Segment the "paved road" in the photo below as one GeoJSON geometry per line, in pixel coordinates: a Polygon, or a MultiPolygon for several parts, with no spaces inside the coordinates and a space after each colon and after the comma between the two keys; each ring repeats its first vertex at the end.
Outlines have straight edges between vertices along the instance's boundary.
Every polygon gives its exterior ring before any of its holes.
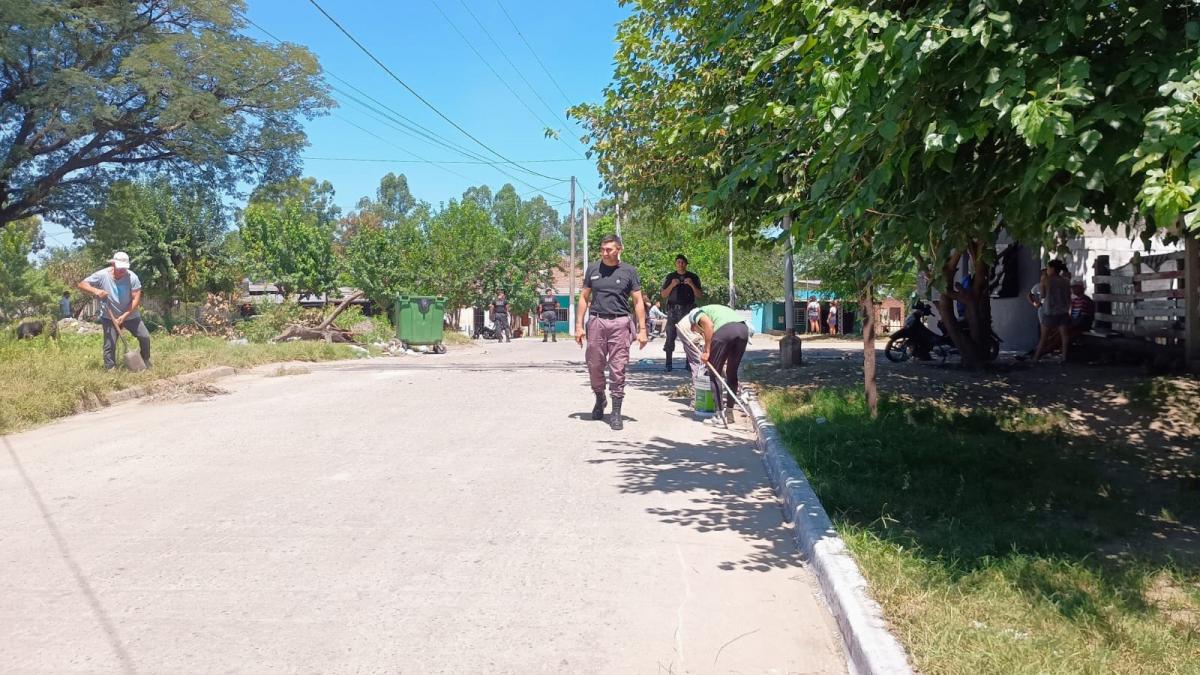
{"type": "MultiPolygon", "coordinates": [[[[690,419],[686,403],[669,396],[684,380],[643,363],[632,375],[624,433],[585,418],[591,402],[577,347],[525,341],[433,357],[377,359],[314,367],[311,372],[283,376],[243,375],[216,383],[224,392],[205,397],[136,402],[78,416],[0,442],[0,672],[165,672],[654,673],[845,673],[839,641],[810,574],[799,560],[748,435],[714,430],[690,419]]],[[[656,342],[643,355],[662,356],[656,342]]]]}

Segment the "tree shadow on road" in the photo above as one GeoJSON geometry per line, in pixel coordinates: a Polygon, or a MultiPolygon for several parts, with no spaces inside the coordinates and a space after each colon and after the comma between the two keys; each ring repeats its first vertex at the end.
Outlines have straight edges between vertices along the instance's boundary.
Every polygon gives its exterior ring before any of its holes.
{"type": "Polygon", "coordinates": [[[723,562],[720,569],[759,571],[800,566],[802,559],[783,523],[782,509],[771,488],[765,480],[760,458],[748,440],[728,435],[704,444],[686,443],[656,436],[648,441],[614,441],[599,449],[604,458],[590,461],[594,464],[614,464],[618,466],[622,492],[634,494],[674,493],[689,495],[691,506],[684,508],[652,508],[647,511],[662,522],[694,529],[700,532],[734,531],[749,542],[754,552],[740,559],[723,562]]]}

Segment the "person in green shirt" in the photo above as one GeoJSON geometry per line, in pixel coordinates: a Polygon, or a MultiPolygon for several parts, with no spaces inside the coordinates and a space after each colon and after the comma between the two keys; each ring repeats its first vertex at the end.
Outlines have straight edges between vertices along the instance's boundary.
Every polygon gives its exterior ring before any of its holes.
{"type": "Polygon", "coordinates": [[[742,316],[729,307],[714,304],[700,307],[691,311],[686,318],[695,333],[702,338],[703,346],[699,355],[700,362],[710,364],[713,370],[722,375],[730,390],[721,396],[723,389],[715,374],[709,370],[711,384],[717,411],[711,423],[724,426],[732,422],[733,394],[739,392],[738,370],[749,341],[749,329],[742,316]]]}

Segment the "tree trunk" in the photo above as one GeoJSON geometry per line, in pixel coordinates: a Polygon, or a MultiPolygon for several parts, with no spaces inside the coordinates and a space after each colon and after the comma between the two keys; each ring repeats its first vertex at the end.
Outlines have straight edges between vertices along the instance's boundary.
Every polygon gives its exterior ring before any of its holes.
{"type": "Polygon", "coordinates": [[[352,303],[363,296],[363,292],[359,291],[350,295],[334,310],[332,314],[325,319],[317,328],[318,331],[324,331],[328,330],[336,318],[352,303]]]}
{"type": "Polygon", "coordinates": [[[876,373],[875,339],[876,331],[876,316],[873,280],[868,278],[862,290],[860,300],[860,309],[863,315],[863,363],[864,385],[868,407],[872,419],[878,419],[878,393],[876,373]]]}

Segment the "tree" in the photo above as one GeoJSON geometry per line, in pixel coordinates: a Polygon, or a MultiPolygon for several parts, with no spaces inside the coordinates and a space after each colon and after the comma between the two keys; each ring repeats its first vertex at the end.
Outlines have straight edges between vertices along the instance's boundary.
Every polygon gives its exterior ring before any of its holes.
{"type": "Polygon", "coordinates": [[[222,269],[230,263],[222,254],[228,222],[219,194],[204,184],[177,184],[162,176],[141,182],[121,181],[113,184],[103,205],[92,210],[91,245],[102,251],[126,250],[148,296],[163,300],[165,322],[171,326],[173,302],[198,300],[204,292],[217,290],[229,281],[222,269]]]}
{"type": "MultiPolygon", "coordinates": [[[[244,211],[240,233],[241,243],[245,252],[248,272],[279,286],[285,298],[292,293],[324,293],[334,290],[339,271],[333,248],[337,213],[328,207],[323,199],[315,197],[318,192],[303,189],[296,192],[268,190],[264,192],[262,201],[252,199],[244,211]]],[[[316,185],[311,178],[293,185],[316,185]]]]}
{"type": "Polygon", "coordinates": [[[30,218],[19,221],[11,222],[0,228],[0,319],[8,320],[45,311],[53,301],[54,294],[45,274],[31,263],[31,256],[41,239],[41,224],[38,218],[30,218]]]}
{"type": "Polygon", "coordinates": [[[292,165],[305,141],[300,120],[321,113],[331,105],[315,57],[306,49],[292,45],[267,45],[242,35],[244,1],[214,2],[207,0],[97,0],[90,2],[8,0],[0,4],[0,24],[6,28],[0,45],[0,225],[34,215],[49,215],[84,232],[86,211],[115,179],[130,178],[146,168],[169,169],[173,174],[231,186],[277,167],[292,165]]]}
{"type": "Polygon", "coordinates": [[[944,1],[917,3],[804,1],[754,4],[720,1],[643,3],[620,27],[616,74],[603,104],[574,109],[588,123],[606,182],[630,193],[632,203],[662,210],[697,204],[752,231],[766,221],[792,214],[797,241],[827,246],[870,289],[882,270],[906,267],[910,257],[940,278],[943,314],[959,299],[965,303],[974,340],[966,340],[953,320],[946,323],[969,365],[980,361],[990,316],[984,283],[965,294],[953,285],[960,261],[969,256],[976,278],[983,279],[1001,226],[1020,241],[1054,247],[1088,219],[1113,228],[1143,221],[1149,229],[1173,227],[1176,212],[1190,218],[1200,182],[1195,97],[1200,67],[1199,28],[1184,0],[1127,3],[944,1]]]}

